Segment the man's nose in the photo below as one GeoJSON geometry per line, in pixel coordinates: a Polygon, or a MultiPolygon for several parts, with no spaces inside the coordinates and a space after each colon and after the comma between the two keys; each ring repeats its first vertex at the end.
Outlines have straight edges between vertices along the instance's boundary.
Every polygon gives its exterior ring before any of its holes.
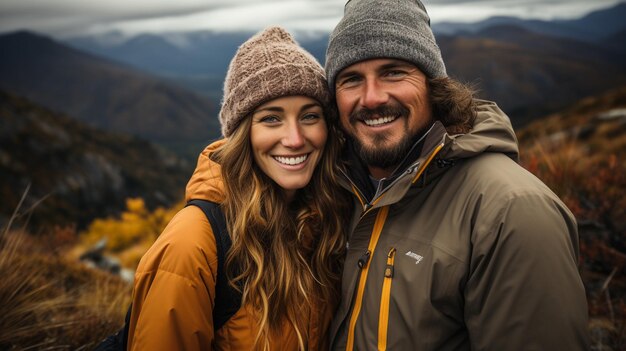
{"type": "Polygon", "coordinates": [[[362,106],[369,109],[373,109],[387,103],[389,96],[384,90],[379,82],[375,79],[367,79],[366,82],[361,100],[362,106]]]}
{"type": "Polygon", "coordinates": [[[285,133],[282,140],[282,144],[286,147],[291,148],[299,148],[305,145],[305,139],[301,127],[298,123],[293,123],[286,126],[285,133]]]}

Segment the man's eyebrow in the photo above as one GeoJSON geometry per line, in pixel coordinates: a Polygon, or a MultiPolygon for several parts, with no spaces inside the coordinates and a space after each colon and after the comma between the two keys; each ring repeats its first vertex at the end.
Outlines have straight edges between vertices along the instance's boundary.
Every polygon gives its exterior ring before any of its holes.
{"type": "Polygon", "coordinates": [[[379,67],[379,71],[397,68],[411,68],[415,66],[407,62],[399,61],[395,61],[395,60],[391,62],[390,62],[379,67]]]}
{"type": "Polygon", "coordinates": [[[336,81],[337,81],[346,77],[359,75],[359,73],[357,71],[348,69],[340,73],[339,74],[336,79],[336,81]]]}

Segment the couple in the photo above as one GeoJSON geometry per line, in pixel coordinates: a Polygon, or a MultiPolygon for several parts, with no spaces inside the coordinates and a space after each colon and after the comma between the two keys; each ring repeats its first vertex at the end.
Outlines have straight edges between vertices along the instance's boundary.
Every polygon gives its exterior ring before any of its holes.
{"type": "Polygon", "coordinates": [[[217,270],[216,243],[203,211],[191,205],[180,211],[142,259],[135,280],[128,349],[137,350],[344,350],[583,350],[587,348],[585,292],[577,269],[578,242],[576,224],[570,212],[549,189],[517,164],[517,142],[510,123],[494,103],[474,99],[470,90],[448,77],[425,10],[419,0],[351,0],[345,7],[344,17],[330,36],[325,70],[282,29],[274,26],[252,37],[238,49],[227,74],[220,117],[224,138],[204,149],[187,189],[186,200],[203,199],[221,203],[232,242],[225,265],[230,283],[242,290],[241,308],[214,333],[212,316],[217,270]]]}

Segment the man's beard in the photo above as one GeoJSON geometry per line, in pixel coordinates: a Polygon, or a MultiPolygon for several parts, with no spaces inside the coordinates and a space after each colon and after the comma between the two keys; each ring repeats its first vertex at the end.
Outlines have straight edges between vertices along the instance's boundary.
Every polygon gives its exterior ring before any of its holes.
{"type": "MultiPolygon", "coordinates": [[[[366,145],[360,140],[353,135],[348,135],[353,143],[356,152],[366,165],[383,169],[387,169],[399,165],[406,156],[417,139],[420,133],[413,135],[407,130],[400,140],[393,145],[387,146],[388,136],[383,133],[376,134],[373,139],[371,145],[366,145]]],[[[361,109],[353,113],[350,117],[350,123],[353,124],[373,116],[394,116],[398,118],[403,118],[405,122],[408,120],[410,111],[400,104],[392,104],[378,107],[374,109],[361,109]]]]}

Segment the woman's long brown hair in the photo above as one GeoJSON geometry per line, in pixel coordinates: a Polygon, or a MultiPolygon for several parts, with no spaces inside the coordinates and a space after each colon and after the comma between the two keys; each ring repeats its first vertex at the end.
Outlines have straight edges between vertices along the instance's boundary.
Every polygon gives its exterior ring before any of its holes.
{"type": "Polygon", "coordinates": [[[340,135],[326,112],[326,118],[329,134],[321,158],[308,185],[298,191],[292,203],[286,202],[282,188],[261,171],[254,161],[250,141],[251,117],[245,118],[225,144],[216,153],[214,158],[221,166],[225,186],[226,198],[223,207],[232,243],[226,262],[230,283],[241,287],[242,305],[248,307],[258,320],[259,328],[255,343],[263,349],[269,349],[269,337],[274,332],[280,332],[285,323],[291,324],[296,332],[301,350],[305,349],[309,339],[308,330],[309,315],[323,314],[325,310],[339,301],[341,265],[345,247],[344,221],[347,217],[351,201],[349,194],[338,186],[336,171],[338,163],[337,159],[340,147],[340,135]]]}

